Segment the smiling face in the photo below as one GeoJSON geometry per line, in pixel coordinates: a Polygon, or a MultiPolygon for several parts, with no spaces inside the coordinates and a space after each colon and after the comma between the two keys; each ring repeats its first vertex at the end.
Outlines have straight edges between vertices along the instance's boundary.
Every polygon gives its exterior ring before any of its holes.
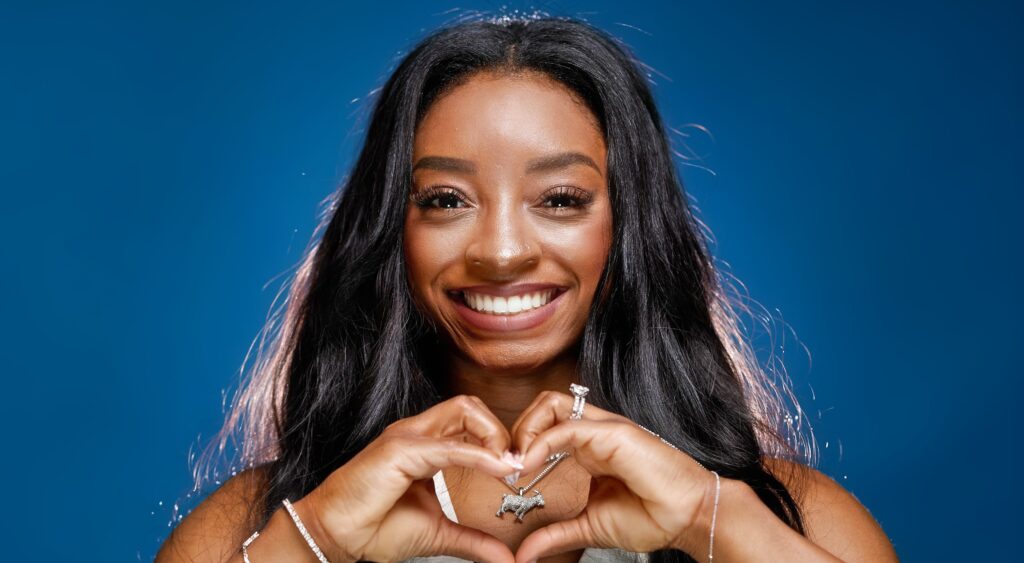
{"type": "Polygon", "coordinates": [[[461,358],[491,370],[523,370],[545,365],[571,350],[582,334],[612,239],[612,214],[607,185],[606,146],[597,118],[568,88],[543,75],[532,72],[518,75],[478,73],[434,102],[416,130],[413,153],[413,178],[404,226],[404,248],[411,291],[421,310],[428,315],[461,358]]]}

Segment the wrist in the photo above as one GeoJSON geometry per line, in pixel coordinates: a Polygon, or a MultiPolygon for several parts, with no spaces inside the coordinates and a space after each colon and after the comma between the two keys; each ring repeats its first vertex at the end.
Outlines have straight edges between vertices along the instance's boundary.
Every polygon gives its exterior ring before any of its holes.
{"type": "Polygon", "coordinates": [[[330,563],[353,563],[358,560],[352,557],[338,545],[334,537],[324,524],[322,507],[314,492],[291,504],[303,522],[307,530],[330,563]]]}
{"type": "Polygon", "coordinates": [[[715,561],[839,561],[833,555],[812,543],[809,539],[795,531],[777,516],[761,500],[753,489],[743,481],[722,478],[717,514],[714,508],[714,494],[713,489],[705,497],[690,529],[673,547],[687,553],[697,561],[708,561],[712,518],[716,517],[713,552],[715,561]]]}
{"type": "Polygon", "coordinates": [[[703,489],[703,493],[699,505],[694,512],[691,523],[670,547],[677,550],[684,551],[697,561],[707,560],[712,548],[713,533],[717,536],[718,525],[721,521],[721,505],[728,503],[734,503],[748,493],[753,494],[753,490],[743,481],[724,478],[720,477],[716,479],[715,474],[708,470],[703,489]]]}

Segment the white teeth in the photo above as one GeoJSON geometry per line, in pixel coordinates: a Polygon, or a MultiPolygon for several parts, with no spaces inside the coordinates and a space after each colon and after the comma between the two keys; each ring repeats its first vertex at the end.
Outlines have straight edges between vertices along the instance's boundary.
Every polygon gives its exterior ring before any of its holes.
{"type": "Polygon", "coordinates": [[[507,297],[494,296],[483,294],[477,294],[465,291],[463,292],[464,302],[472,309],[478,312],[492,314],[507,315],[516,314],[546,305],[552,298],[554,291],[549,289],[542,291],[507,297]]]}

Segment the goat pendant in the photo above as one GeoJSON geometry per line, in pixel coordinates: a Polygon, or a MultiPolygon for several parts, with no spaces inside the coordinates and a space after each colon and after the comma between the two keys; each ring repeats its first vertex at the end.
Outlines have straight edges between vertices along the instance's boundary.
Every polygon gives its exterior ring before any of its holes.
{"type": "Polygon", "coordinates": [[[536,507],[544,507],[544,498],[538,489],[533,489],[535,496],[529,497],[524,496],[526,490],[521,488],[518,494],[504,494],[501,507],[496,515],[500,518],[506,512],[513,512],[516,516],[517,521],[522,522],[523,516],[529,511],[536,507]]]}

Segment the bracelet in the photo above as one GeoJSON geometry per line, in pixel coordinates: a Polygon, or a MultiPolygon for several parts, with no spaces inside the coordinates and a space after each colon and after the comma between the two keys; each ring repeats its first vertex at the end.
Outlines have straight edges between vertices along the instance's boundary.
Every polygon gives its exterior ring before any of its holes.
{"type": "Polygon", "coordinates": [[[248,556],[247,549],[250,544],[259,536],[259,531],[256,531],[247,539],[243,542],[241,547],[243,558],[244,563],[251,563],[248,556]]]}
{"type": "Polygon", "coordinates": [[[307,543],[321,563],[329,563],[329,562],[308,532],[293,507],[290,501],[287,498],[282,501],[288,511],[297,528],[303,536],[307,543]]]}
{"type": "MultiPolygon", "coordinates": [[[[682,451],[671,443],[663,438],[658,434],[643,426],[644,425],[637,424],[640,428],[649,433],[655,437],[659,438],[663,443],[678,451],[682,451]]],[[[706,470],[706,467],[701,463],[695,459],[693,460],[697,465],[706,470]]]]}
{"type": "Polygon", "coordinates": [[[714,534],[720,495],[720,475],[715,471],[711,471],[714,473],[716,480],[716,489],[713,513],[711,523],[709,545],[709,554],[708,559],[710,563],[713,561],[714,534]]]}

